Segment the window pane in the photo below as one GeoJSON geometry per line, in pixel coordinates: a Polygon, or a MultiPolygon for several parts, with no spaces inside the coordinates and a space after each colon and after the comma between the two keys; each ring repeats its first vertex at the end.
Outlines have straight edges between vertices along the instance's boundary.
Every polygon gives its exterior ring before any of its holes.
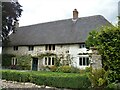
{"type": "Polygon", "coordinates": [[[45,65],[47,65],[47,58],[45,56],[45,65]]]}
{"type": "Polygon", "coordinates": [[[54,57],[52,57],[52,65],[54,65],[54,57]]]}
{"type": "Polygon", "coordinates": [[[81,43],[79,47],[81,48],[81,43]]]}
{"type": "Polygon", "coordinates": [[[82,57],[80,57],[79,60],[79,65],[82,65],[82,57]]]}
{"type": "Polygon", "coordinates": [[[16,51],[18,50],[18,46],[14,46],[13,48],[15,52],[16,51]]]}
{"type": "Polygon", "coordinates": [[[53,50],[55,50],[55,45],[53,45],[53,50]]]}
{"type": "Polygon", "coordinates": [[[30,46],[28,47],[29,51],[33,51],[34,50],[34,46],[30,46]]]}
{"type": "Polygon", "coordinates": [[[51,45],[49,45],[49,50],[51,50],[51,45]]]}
{"type": "Polygon", "coordinates": [[[51,65],[51,58],[49,57],[48,61],[48,65],[51,65]]]}
{"type": "Polygon", "coordinates": [[[87,61],[87,65],[89,65],[89,58],[85,58],[87,59],[86,63],[87,61]]]}
{"type": "Polygon", "coordinates": [[[34,50],[34,46],[32,46],[32,52],[34,50]]]}
{"type": "Polygon", "coordinates": [[[46,45],[45,48],[45,50],[48,50],[48,45],[46,45]]]}
{"type": "Polygon", "coordinates": [[[85,48],[86,47],[85,44],[80,44],[80,48],[85,48]]]}
{"type": "Polygon", "coordinates": [[[16,66],[17,62],[17,58],[14,60],[16,60],[15,63],[16,66]]]}
{"type": "Polygon", "coordinates": [[[85,57],[83,57],[83,65],[85,65],[85,57]]]}

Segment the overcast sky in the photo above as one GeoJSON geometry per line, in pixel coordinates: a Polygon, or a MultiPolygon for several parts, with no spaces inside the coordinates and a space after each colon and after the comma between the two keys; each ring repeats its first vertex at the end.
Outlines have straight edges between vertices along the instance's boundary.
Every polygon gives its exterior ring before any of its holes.
{"type": "Polygon", "coordinates": [[[103,16],[113,24],[117,23],[118,9],[118,1],[120,1],[120,0],[18,0],[21,5],[23,6],[22,9],[23,9],[22,16],[20,18],[20,22],[19,20],[20,26],[24,26],[29,25],[40,23],[53,21],[58,20],[67,19],[72,18],[72,13],[75,8],[77,9],[79,13],[79,17],[83,17],[95,15],[101,15],[103,16]]]}

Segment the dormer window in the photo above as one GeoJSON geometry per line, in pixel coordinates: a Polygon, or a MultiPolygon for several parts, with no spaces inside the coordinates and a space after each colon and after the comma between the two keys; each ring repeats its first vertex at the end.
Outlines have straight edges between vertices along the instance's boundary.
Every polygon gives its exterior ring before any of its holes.
{"type": "Polygon", "coordinates": [[[45,48],[45,50],[51,50],[49,51],[54,50],[55,50],[55,45],[46,45],[45,48]]]}
{"type": "Polygon", "coordinates": [[[14,46],[13,49],[15,51],[19,50],[18,49],[18,46],[14,46]]]}
{"type": "Polygon", "coordinates": [[[31,51],[35,50],[34,49],[34,46],[28,46],[28,50],[31,51]]]}
{"type": "Polygon", "coordinates": [[[85,44],[80,44],[80,48],[86,48],[85,44]]]}

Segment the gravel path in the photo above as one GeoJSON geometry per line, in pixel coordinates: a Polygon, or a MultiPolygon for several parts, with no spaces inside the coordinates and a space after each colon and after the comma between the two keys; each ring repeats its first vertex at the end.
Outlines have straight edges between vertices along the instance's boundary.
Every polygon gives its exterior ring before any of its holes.
{"type": "Polygon", "coordinates": [[[43,86],[39,86],[32,83],[27,82],[29,83],[25,83],[13,81],[0,80],[0,87],[3,88],[47,88],[56,90],[58,89],[54,89],[56,88],[45,86],[47,87],[43,86]]]}
{"type": "MultiPolygon", "coordinates": [[[[29,83],[25,83],[13,81],[0,80],[0,89],[3,88],[22,88],[20,89],[24,88],[29,88],[33,89],[37,90],[35,89],[46,90],[72,90],[70,89],[59,89],[54,87],[50,87],[46,86],[47,87],[43,86],[36,85],[32,83],[27,82],[29,83]]],[[[28,89],[28,90],[29,90],[30,89],[28,89]]]]}

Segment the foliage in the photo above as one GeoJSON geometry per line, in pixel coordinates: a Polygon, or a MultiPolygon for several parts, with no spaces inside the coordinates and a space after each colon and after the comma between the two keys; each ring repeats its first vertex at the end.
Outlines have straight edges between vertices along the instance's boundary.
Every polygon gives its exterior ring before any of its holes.
{"type": "Polygon", "coordinates": [[[55,87],[60,88],[69,88],[76,89],[74,88],[78,89],[81,88],[86,88],[90,87],[90,83],[91,84],[87,76],[87,75],[84,74],[80,75],[81,74],[66,73],[50,72],[32,71],[28,72],[30,71],[24,72],[26,71],[7,70],[2,70],[2,77],[3,75],[2,79],[10,80],[14,81],[25,82],[31,82],[38,85],[42,85],[55,87]]]}
{"type": "Polygon", "coordinates": [[[59,72],[70,73],[71,71],[71,67],[69,66],[62,66],[58,67],[56,71],[59,72]]]}
{"type": "Polygon", "coordinates": [[[51,66],[50,69],[53,73],[54,72],[58,69],[57,68],[54,64],[54,66],[51,66]]]}
{"type": "Polygon", "coordinates": [[[92,87],[96,88],[101,87],[105,87],[108,83],[108,76],[109,72],[106,72],[103,68],[101,69],[94,69],[89,73],[88,77],[91,82],[92,86],[92,87]]]}
{"type": "Polygon", "coordinates": [[[9,54],[2,54],[2,67],[5,67],[6,68],[10,66],[11,65],[11,61],[12,57],[16,56],[15,55],[9,54]]]}
{"type": "Polygon", "coordinates": [[[22,7],[19,3],[12,0],[11,2],[2,2],[2,37],[3,41],[5,38],[6,40],[8,36],[10,31],[15,31],[16,26],[18,19],[21,15],[21,12],[24,11],[20,8],[22,7]]]}
{"type": "Polygon", "coordinates": [[[18,60],[17,67],[18,65],[19,69],[26,70],[30,70],[31,68],[31,56],[29,55],[25,55],[21,56],[16,56],[16,57],[18,60]]]}
{"type": "Polygon", "coordinates": [[[112,73],[111,72],[109,76],[112,83],[113,82],[116,80],[119,80],[119,83],[120,81],[119,77],[120,79],[120,27],[116,27],[118,26],[114,27],[104,27],[100,29],[102,30],[98,32],[96,31],[91,32],[86,41],[86,45],[89,47],[93,46],[98,48],[99,53],[101,54],[103,63],[103,68],[104,66],[105,70],[110,70],[112,73]]]}
{"type": "Polygon", "coordinates": [[[98,45],[98,41],[97,38],[98,32],[96,30],[92,30],[94,31],[90,32],[88,37],[85,43],[87,48],[97,46],[98,45]]]}
{"type": "Polygon", "coordinates": [[[71,73],[79,73],[81,71],[79,69],[71,66],[66,66],[68,65],[64,66],[57,67],[56,72],[71,73]]]}
{"type": "Polygon", "coordinates": [[[113,89],[118,90],[120,89],[120,83],[116,83],[114,82],[110,84],[108,84],[107,88],[112,88],[112,90],[115,90],[113,89]]]}

